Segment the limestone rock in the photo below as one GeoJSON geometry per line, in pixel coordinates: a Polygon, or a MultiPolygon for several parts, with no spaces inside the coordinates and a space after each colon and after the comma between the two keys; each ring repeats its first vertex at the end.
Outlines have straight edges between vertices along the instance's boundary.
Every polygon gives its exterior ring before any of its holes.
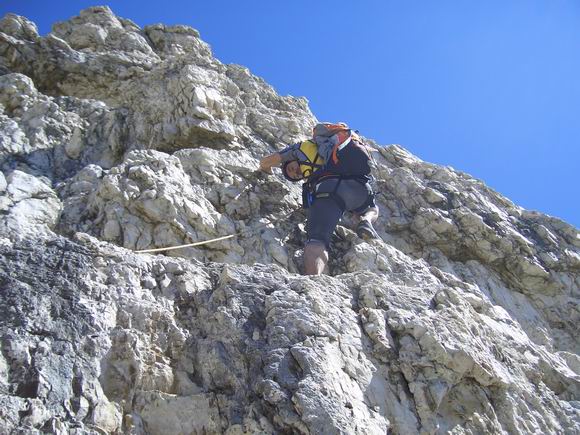
{"type": "Polygon", "coordinates": [[[8,13],[0,22],[0,433],[127,433],[136,434],[227,433],[479,434],[580,433],[580,363],[577,327],[580,320],[580,236],[577,229],[558,219],[523,209],[465,173],[424,162],[398,145],[380,146],[373,142],[380,217],[375,227],[383,240],[364,242],[354,234],[352,220],[346,215],[332,238],[330,276],[300,276],[305,214],[300,208],[300,187],[257,171],[259,157],[307,136],[316,121],[305,98],[283,97],[243,66],[220,64],[196,30],[186,26],[151,25],[143,29],[105,7],[93,7],[54,27],[45,38],[28,19],[8,13]],[[134,251],[198,242],[226,236],[224,240],[156,255],[134,251]]]}

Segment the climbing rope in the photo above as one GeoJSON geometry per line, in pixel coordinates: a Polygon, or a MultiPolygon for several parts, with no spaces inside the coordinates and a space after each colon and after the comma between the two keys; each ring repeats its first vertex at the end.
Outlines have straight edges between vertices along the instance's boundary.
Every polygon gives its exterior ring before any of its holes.
{"type": "Polygon", "coordinates": [[[272,224],[269,222],[253,228],[238,232],[233,234],[212,239],[203,241],[196,242],[188,244],[172,246],[169,247],[150,249],[134,251],[137,253],[147,253],[160,252],[179,249],[204,245],[215,242],[220,241],[226,240],[234,237],[243,235],[247,233],[255,232],[255,231],[272,224]]]}

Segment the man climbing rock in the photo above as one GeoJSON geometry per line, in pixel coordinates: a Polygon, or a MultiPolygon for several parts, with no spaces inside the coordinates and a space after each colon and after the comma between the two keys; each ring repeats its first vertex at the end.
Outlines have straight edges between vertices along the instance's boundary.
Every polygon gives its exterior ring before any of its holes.
{"type": "Polygon", "coordinates": [[[260,160],[260,169],[271,174],[271,167],[282,165],[282,172],[287,179],[293,182],[303,181],[303,205],[307,210],[307,241],[304,250],[304,261],[305,273],[309,275],[321,275],[325,269],[328,261],[328,249],[331,237],[337,224],[345,211],[353,212],[357,226],[356,231],[360,238],[368,239],[379,238],[372,224],[378,217],[379,212],[375,202],[375,196],[370,185],[371,173],[369,148],[363,143],[359,135],[343,123],[334,124],[322,123],[316,125],[313,130],[313,138],[289,146],[281,151],[268,155],[260,160]]]}

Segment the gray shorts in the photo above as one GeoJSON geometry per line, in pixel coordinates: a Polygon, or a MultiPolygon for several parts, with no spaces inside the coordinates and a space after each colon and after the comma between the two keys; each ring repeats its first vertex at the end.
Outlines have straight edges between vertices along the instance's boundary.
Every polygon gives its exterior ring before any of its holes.
{"type": "MultiPolygon", "coordinates": [[[[308,209],[307,222],[306,228],[308,241],[321,241],[328,247],[335,228],[343,214],[344,211],[350,211],[361,214],[370,208],[376,206],[370,185],[354,179],[342,179],[335,193],[344,201],[345,210],[343,210],[339,202],[332,198],[316,198],[313,203],[308,209]]],[[[329,192],[333,192],[335,189],[339,180],[335,178],[322,181],[317,186],[316,193],[329,192]]]]}

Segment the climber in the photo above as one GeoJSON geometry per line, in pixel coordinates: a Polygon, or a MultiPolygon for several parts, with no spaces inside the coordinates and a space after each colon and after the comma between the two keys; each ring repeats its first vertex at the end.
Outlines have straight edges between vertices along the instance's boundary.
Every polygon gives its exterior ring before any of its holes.
{"type": "Polygon", "coordinates": [[[307,241],[304,250],[304,263],[305,273],[309,275],[321,275],[325,269],[328,261],[328,249],[332,233],[345,211],[353,212],[357,225],[356,234],[363,239],[374,239],[379,237],[372,225],[378,217],[379,212],[374,199],[374,194],[370,184],[370,155],[369,148],[363,144],[358,134],[342,123],[334,124],[322,123],[316,125],[313,130],[313,138],[291,145],[280,151],[269,155],[260,160],[260,170],[272,174],[272,167],[281,165],[284,177],[293,183],[303,180],[303,207],[307,208],[307,241]]]}

